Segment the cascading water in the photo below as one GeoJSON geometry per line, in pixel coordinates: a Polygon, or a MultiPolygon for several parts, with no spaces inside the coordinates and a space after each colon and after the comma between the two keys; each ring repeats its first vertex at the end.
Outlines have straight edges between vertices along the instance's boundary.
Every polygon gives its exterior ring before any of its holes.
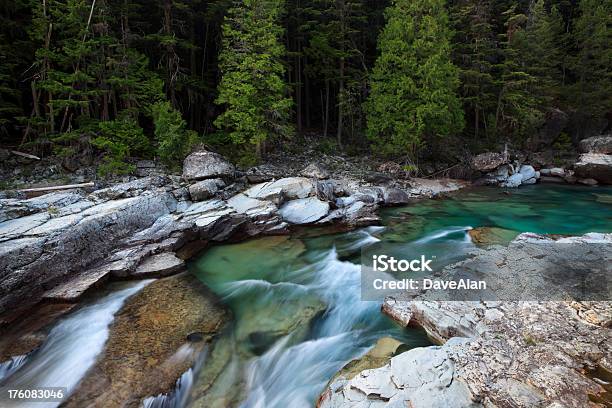
{"type": "Polygon", "coordinates": [[[4,362],[0,364],[0,381],[7,377],[11,375],[21,367],[27,361],[28,355],[23,355],[15,356],[4,362]]]}
{"type": "Polygon", "coordinates": [[[113,319],[114,314],[118,311],[128,297],[136,293],[151,281],[147,280],[132,284],[128,287],[111,293],[104,297],[78,310],[59,322],[50,332],[44,344],[37,350],[29,355],[25,362],[0,382],[0,406],[15,407],[49,408],[58,406],[59,402],[24,402],[4,400],[8,395],[8,390],[16,390],[34,389],[45,387],[66,387],[68,396],[95,361],[97,355],[101,352],[109,334],[108,328],[113,319]]]}

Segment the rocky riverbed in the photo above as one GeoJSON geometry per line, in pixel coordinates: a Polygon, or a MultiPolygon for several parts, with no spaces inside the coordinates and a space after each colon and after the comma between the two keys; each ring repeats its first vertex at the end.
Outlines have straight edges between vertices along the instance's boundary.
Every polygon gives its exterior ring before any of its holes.
{"type": "MultiPolygon", "coordinates": [[[[414,349],[391,358],[387,364],[348,376],[340,376],[331,382],[320,398],[319,407],[361,406],[462,407],[586,407],[609,406],[611,400],[609,383],[604,373],[612,373],[612,307],[610,302],[566,301],[522,301],[519,295],[515,301],[429,301],[399,296],[386,298],[382,311],[402,325],[422,327],[439,346],[414,349]]],[[[590,234],[580,237],[556,239],[526,233],[520,235],[507,246],[495,246],[475,251],[467,260],[448,266],[445,271],[449,273],[461,270],[478,270],[501,279],[509,279],[508,275],[533,270],[544,270],[546,265],[555,265],[566,256],[582,257],[592,247],[593,257],[592,262],[606,269],[607,277],[611,274],[612,234],[590,234]]]]}
{"type": "MultiPolygon", "coordinates": [[[[185,262],[213,243],[234,242],[261,235],[287,235],[296,227],[334,225],[343,230],[380,223],[379,207],[405,205],[416,199],[437,197],[470,185],[465,181],[446,179],[395,178],[376,172],[358,179],[349,171],[337,174],[314,162],[298,171],[263,165],[243,173],[216,153],[201,151],[188,156],[181,176],[153,175],[89,192],[77,189],[28,198],[0,198],[0,318],[2,323],[1,360],[24,356],[43,345],[56,319],[84,302],[108,281],[158,279],[126,302],[110,327],[106,346],[67,404],[76,407],[100,397],[117,406],[137,406],[142,399],[171,392],[177,379],[196,361],[196,355],[215,341],[215,336],[229,316],[213,295],[184,277],[185,262]],[[148,331],[156,326],[165,327],[163,338],[148,331]],[[176,299],[167,293],[178,290],[184,295],[176,299]],[[117,359],[123,349],[127,358],[117,359]],[[187,309],[194,313],[180,318],[187,309]]],[[[610,370],[610,303],[453,302],[448,303],[386,299],[383,310],[401,324],[422,326],[441,346],[417,349],[402,353],[375,352],[362,364],[358,363],[336,377],[318,402],[322,406],[374,406],[409,402],[414,406],[582,406],[606,398],[604,383],[589,373],[610,370]]],[[[514,235],[505,231],[476,230],[471,233],[475,241],[503,242],[514,235]]],[[[495,259],[511,259],[504,246],[480,254],[495,265],[495,259]]],[[[538,179],[535,169],[514,166],[522,180],[538,179]]],[[[588,236],[576,244],[588,245],[588,236]]]]}

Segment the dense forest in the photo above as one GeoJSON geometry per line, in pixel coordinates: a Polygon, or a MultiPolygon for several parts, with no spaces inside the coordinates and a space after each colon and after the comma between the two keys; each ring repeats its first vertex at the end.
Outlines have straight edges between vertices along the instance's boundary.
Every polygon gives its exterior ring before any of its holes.
{"type": "Polygon", "coordinates": [[[552,142],[558,147],[586,136],[592,129],[605,130],[612,106],[612,0],[240,0],[2,0],[0,20],[0,136],[4,145],[20,147],[42,155],[56,155],[77,166],[82,158],[103,157],[101,173],[130,172],[129,157],[155,157],[172,166],[178,164],[194,144],[201,143],[228,154],[244,166],[255,163],[268,152],[281,150],[306,135],[330,151],[367,152],[408,161],[448,154],[458,146],[476,150],[506,142],[523,147],[556,111],[570,117],[562,132],[552,142]]]}

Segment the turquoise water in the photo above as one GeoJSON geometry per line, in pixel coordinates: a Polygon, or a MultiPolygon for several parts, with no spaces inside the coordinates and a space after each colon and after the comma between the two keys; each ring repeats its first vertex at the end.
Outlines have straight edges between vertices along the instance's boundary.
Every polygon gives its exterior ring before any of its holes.
{"type": "Polygon", "coordinates": [[[489,227],[495,240],[507,241],[521,232],[561,234],[577,234],[612,231],[612,188],[586,188],[567,186],[529,186],[506,193],[499,189],[487,188],[470,189],[441,200],[425,200],[403,207],[382,210],[383,225],[346,233],[326,234],[324,230],[288,237],[268,237],[237,244],[213,247],[192,264],[192,271],[218,294],[234,314],[234,322],[211,352],[192,390],[191,405],[199,407],[230,406],[257,407],[311,407],[329,379],[348,362],[362,355],[381,337],[390,336],[404,342],[406,349],[430,344],[422,331],[401,329],[380,313],[380,302],[361,302],[359,258],[361,249],[375,242],[399,243],[407,248],[428,246],[440,248],[441,242],[449,260],[460,259],[473,245],[468,230],[489,227]]]}

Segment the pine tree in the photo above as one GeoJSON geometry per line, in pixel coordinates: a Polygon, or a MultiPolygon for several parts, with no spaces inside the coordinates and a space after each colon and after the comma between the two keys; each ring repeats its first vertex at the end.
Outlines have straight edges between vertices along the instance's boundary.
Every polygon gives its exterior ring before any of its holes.
{"type": "Polygon", "coordinates": [[[280,40],[283,31],[278,22],[285,3],[281,0],[246,0],[238,3],[230,10],[223,28],[223,45],[220,57],[220,67],[222,78],[219,87],[219,95],[216,102],[227,109],[218,117],[214,124],[228,132],[233,143],[238,145],[249,143],[255,146],[257,156],[261,155],[264,142],[274,137],[289,137],[293,130],[289,122],[292,100],[286,97],[287,87],[283,79],[285,71],[282,60],[285,50],[280,40]]]}
{"type": "Polygon", "coordinates": [[[450,45],[451,33],[443,0],[395,0],[386,12],[387,22],[379,38],[380,55],[377,60],[371,77],[371,93],[365,106],[367,114],[367,134],[382,153],[408,154],[412,159],[424,142],[461,131],[463,124],[463,114],[457,92],[459,84],[457,70],[450,60],[450,45]]]}
{"type": "Polygon", "coordinates": [[[460,94],[466,113],[472,120],[474,136],[478,140],[481,127],[488,130],[488,123],[495,110],[497,98],[496,82],[494,76],[495,60],[498,55],[497,43],[495,38],[490,0],[462,0],[452,8],[452,16],[455,33],[453,44],[453,60],[458,67],[461,81],[460,94]]]}
{"type": "MultiPolygon", "coordinates": [[[[574,35],[575,42],[578,53],[573,63],[572,70],[576,78],[576,83],[571,89],[571,98],[581,117],[582,124],[590,120],[599,119],[609,112],[612,105],[612,32],[612,0],[581,0],[580,9],[581,14],[576,23],[574,35]]],[[[585,126],[578,126],[579,130],[585,126]]]]}
{"type": "Polygon", "coordinates": [[[516,6],[504,13],[507,17],[503,56],[501,85],[496,116],[496,124],[499,131],[518,140],[525,140],[543,121],[545,111],[553,105],[561,90],[561,76],[563,60],[561,56],[560,45],[563,41],[561,16],[554,7],[549,13],[545,10],[543,0],[537,0],[532,6],[527,15],[515,12],[516,6]]]}

